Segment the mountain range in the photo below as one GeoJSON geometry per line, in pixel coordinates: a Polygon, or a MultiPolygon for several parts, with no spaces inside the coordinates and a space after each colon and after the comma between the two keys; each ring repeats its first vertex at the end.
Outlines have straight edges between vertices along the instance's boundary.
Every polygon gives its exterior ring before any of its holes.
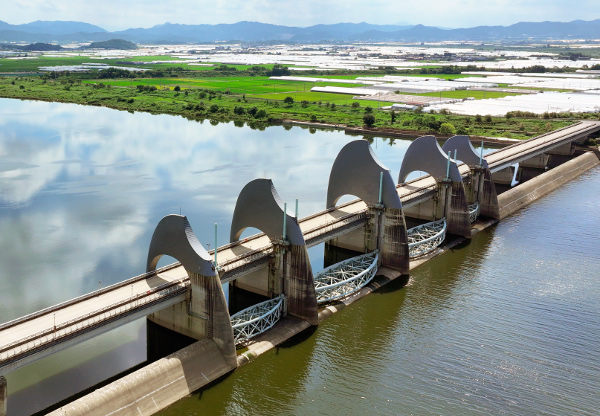
{"type": "Polygon", "coordinates": [[[61,21],[37,21],[25,24],[15,25],[0,21],[0,42],[53,42],[60,43],[101,41],[118,38],[138,43],[195,43],[225,41],[260,42],[271,41],[281,41],[301,43],[330,42],[391,42],[396,41],[427,42],[448,40],[457,41],[509,41],[567,39],[600,39],[600,19],[591,21],[578,20],[570,22],[523,22],[507,26],[484,26],[456,29],[448,29],[419,25],[410,26],[396,25],[381,25],[362,23],[321,24],[308,27],[295,27],[244,21],[232,24],[208,24],[190,25],[166,23],[148,28],[133,28],[121,31],[110,32],[100,27],[83,22],[61,21]]]}

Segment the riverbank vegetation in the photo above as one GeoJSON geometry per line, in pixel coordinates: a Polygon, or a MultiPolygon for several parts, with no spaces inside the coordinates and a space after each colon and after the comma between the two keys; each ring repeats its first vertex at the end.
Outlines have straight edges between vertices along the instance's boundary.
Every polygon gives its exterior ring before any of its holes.
{"type": "MultiPolygon", "coordinates": [[[[390,68],[378,68],[360,73],[341,70],[314,74],[324,78],[324,82],[273,80],[269,76],[289,74],[289,69],[280,65],[222,65],[189,67],[170,62],[159,63],[169,57],[144,57],[126,62],[104,59],[102,63],[149,69],[141,73],[117,68],[81,73],[68,72],[46,73],[36,76],[12,76],[0,77],[0,97],[63,102],[107,107],[121,110],[180,115],[194,120],[231,121],[257,126],[297,121],[314,125],[364,128],[374,133],[439,134],[443,135],[462,134],[481,136],[516,138],[527,138],[568,125],[577,119],[594,117],[598,115],[546,114],[540,117],[533,114],[511,114],[507,117],[491,117],[486,115],[460,116],[446,113],[426,114],[419,109],[412,111],[389,111],[381,108],[392,103],[353,99],[351,95],[314,92],[310,91],[313,86],[337,85],[326,78],[354,79],[358,76],[379,76],[389,74],[390,68]],[[155,62],[151,67],[143,64],[149,61],[155,62]]],[[[73,65],[89,62],[89,57],[45,57],[39,60],[1,60],[2,70],[36,71],[40,65],[73,65]]],[[[446,91],[448,92],[420,94],[443,98],[495,98],[513,94],[501,92],[475,91],[446,91]]],[[[429,67],[418,70],[399,71],[396,75],[408,72],[412,75],[444,78],[461,77],[457,67],[429,67]]]]}

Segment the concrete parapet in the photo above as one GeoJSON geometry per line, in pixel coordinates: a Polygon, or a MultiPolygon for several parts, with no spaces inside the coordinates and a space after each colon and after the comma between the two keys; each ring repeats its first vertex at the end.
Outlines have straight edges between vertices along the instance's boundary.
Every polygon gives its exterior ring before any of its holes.
{"type": "Polygon", "coordinates": [[[209,339],[203,339],[177,352],[155,362],[50,413],[53,416],[148,416],[156,413],[234,369],[237,364],[237,360],[233,366],[223,358],[219,348],[215,342],[209,339]]]}
{"type": "Polygon", "coordinates": [[[575,178],[584,172],[599,164],[599,160],[593,153],[589,152],[579,156],[574,159],[544,173],[501,194],[498,198],[500,210],[500,218],[502,219],[559,187],[565,183],[575,178]]]}

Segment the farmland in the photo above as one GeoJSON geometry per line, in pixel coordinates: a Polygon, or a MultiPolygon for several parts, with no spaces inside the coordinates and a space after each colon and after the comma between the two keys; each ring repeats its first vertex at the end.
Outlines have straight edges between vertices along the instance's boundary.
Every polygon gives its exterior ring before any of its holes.
{"type": "MultiPolygon", "coordinates": [[[[525,138],[570,124],[575,117],[555,119],[543,118],[466,117],[448,114],[423,114],[419,111],[392,112],[379,108],[393,104],[388,102],[355,100],[352,95],[310,91],[312,87],[338,85],[334,79],[352,80],[360,76],[383,76],[390,71],[336,71],[319,74],[321,81],[275,80],[268,76],[274,65],[240,65],[190,66],[183,63],[172,63],[173,58],[166,56],[132,56],[125,60],[114,58],[98,59],[88,56],[42,56],[36,59],[0,59],[0,72],[14,72],[13,76],[0,77],[0,97],[65,102],[108,107],[122,110],[179,115],[196,120],[208,120],[212,122],[233,121],[259,127],[271,123],[285,123],[291,121],[307,122],[311,125],[334,125],[342,127],[369,127],[369,131],[395,131],[415,134],[434,133],[525,138]],[[91,62],[119,66],[153,69],[149,72],[128,73],[124,71],[121,78],[99,78],[101,72],[77,73],[62,72],[28,76],[16,74],[37,72],[40,66],[77,65],[91,62]],[[372,121],[366,122],[365,114],[373,115],[372,121]],[[141,62],[155,62],[146,66],[141,62]]],[[[425,96],[460,99],[470,98],[479,99],[502,97],[515,94],[493,91],[461,90],[415,94],[425,96]]],[[[463,76],[454,74],[415,74],[412,70],[410,75],[451,79],[463,76]]],[[[342,84],[351,88],[359,85],[342,84]]]]}

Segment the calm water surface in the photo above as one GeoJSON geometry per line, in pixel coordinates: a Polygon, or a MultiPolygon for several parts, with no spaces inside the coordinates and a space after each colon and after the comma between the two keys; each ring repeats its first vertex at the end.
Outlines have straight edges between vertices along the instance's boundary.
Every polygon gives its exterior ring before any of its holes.
{"type": "MultiPolygon", "coordinates": [[[[495,414],[534,415],[596,414],[600,355],[598,255],[599,168],[472,239],[471,243],[435,259],[415,270],[407,287],[387,287],[324,322],[318,330],[265,355],[238,370],[214,386],[176,404],[163,414],[381,414],[450,415],[495,414]]],[[[232,213],[238,193],[247,182],[258,177],[272,177],[282,199],[291,205],[299,197],[301,217],[324,208],[329,171],[339,149],[352,138],[338,132],[270,127],[262,131],[226,124],[201,124],[178,117],[128,113],[74,105],[0,100],[0,323],[15,318],[143,272],[148,244],[155,225],[165,214],[181,212],[188,217],[200,241],[213,244],[213,223],[219,223],[219,244],[227,242],[232,213]]],[[[9,416],[29,414],[145,360],[145,322],[140,320],[9,374],[9,416]]],[[[372,147],[396,178],[408,141],[376,141],[372,147]]],[[[322,268],[322,246],[310,249],[314,270],[322,268]]]]}
{"type": "Polygon", "coordinates": [[[441,255],[413,271],[409,284],[403,288],[392,283],[323,322],[315,332],[302,341],[287,344],[242,367],[219,383],[175,404],[160,415],[349,415],[597,415],[600,407],[600,297],[598,232],[600,181],[600,169],[597,168],[493,227],[475,236],[469,244],[441,255]]]}
{"type": "MultiPolygon", "coordinates": [[[[214,223],[219,223],[219,244],[228,242],[230,223],[237,196],[246,183],[258,177],[271,177],[282,199],[292,207],[296,198],[300,200],[300,217],[324,209],[329,171],[337,153],[352,138],[338,131],[319,131],[297,128],[269,127],[263,131],[237,127],[233,123],[214,125],[189,121],[179,117],[121,112],[108,109],[65,104],[0,99],[0,289],[0,322],[7,321],[144,272],[148,245],[155,226],[164,215],[180,212],[187,216],[201,243],[214,245],[214,223]]],[[[15,416],[31,413],[124,370],[146,359],[145,321],[141,320],[9,374],[10,415],[15,416]]],[[[374,145],[383,162],[397,173],[409,141],[384,142],[379,138],[374,145]]],[[[322,246],[310,250],[315,270],[322,268],[322,246]]]]}

